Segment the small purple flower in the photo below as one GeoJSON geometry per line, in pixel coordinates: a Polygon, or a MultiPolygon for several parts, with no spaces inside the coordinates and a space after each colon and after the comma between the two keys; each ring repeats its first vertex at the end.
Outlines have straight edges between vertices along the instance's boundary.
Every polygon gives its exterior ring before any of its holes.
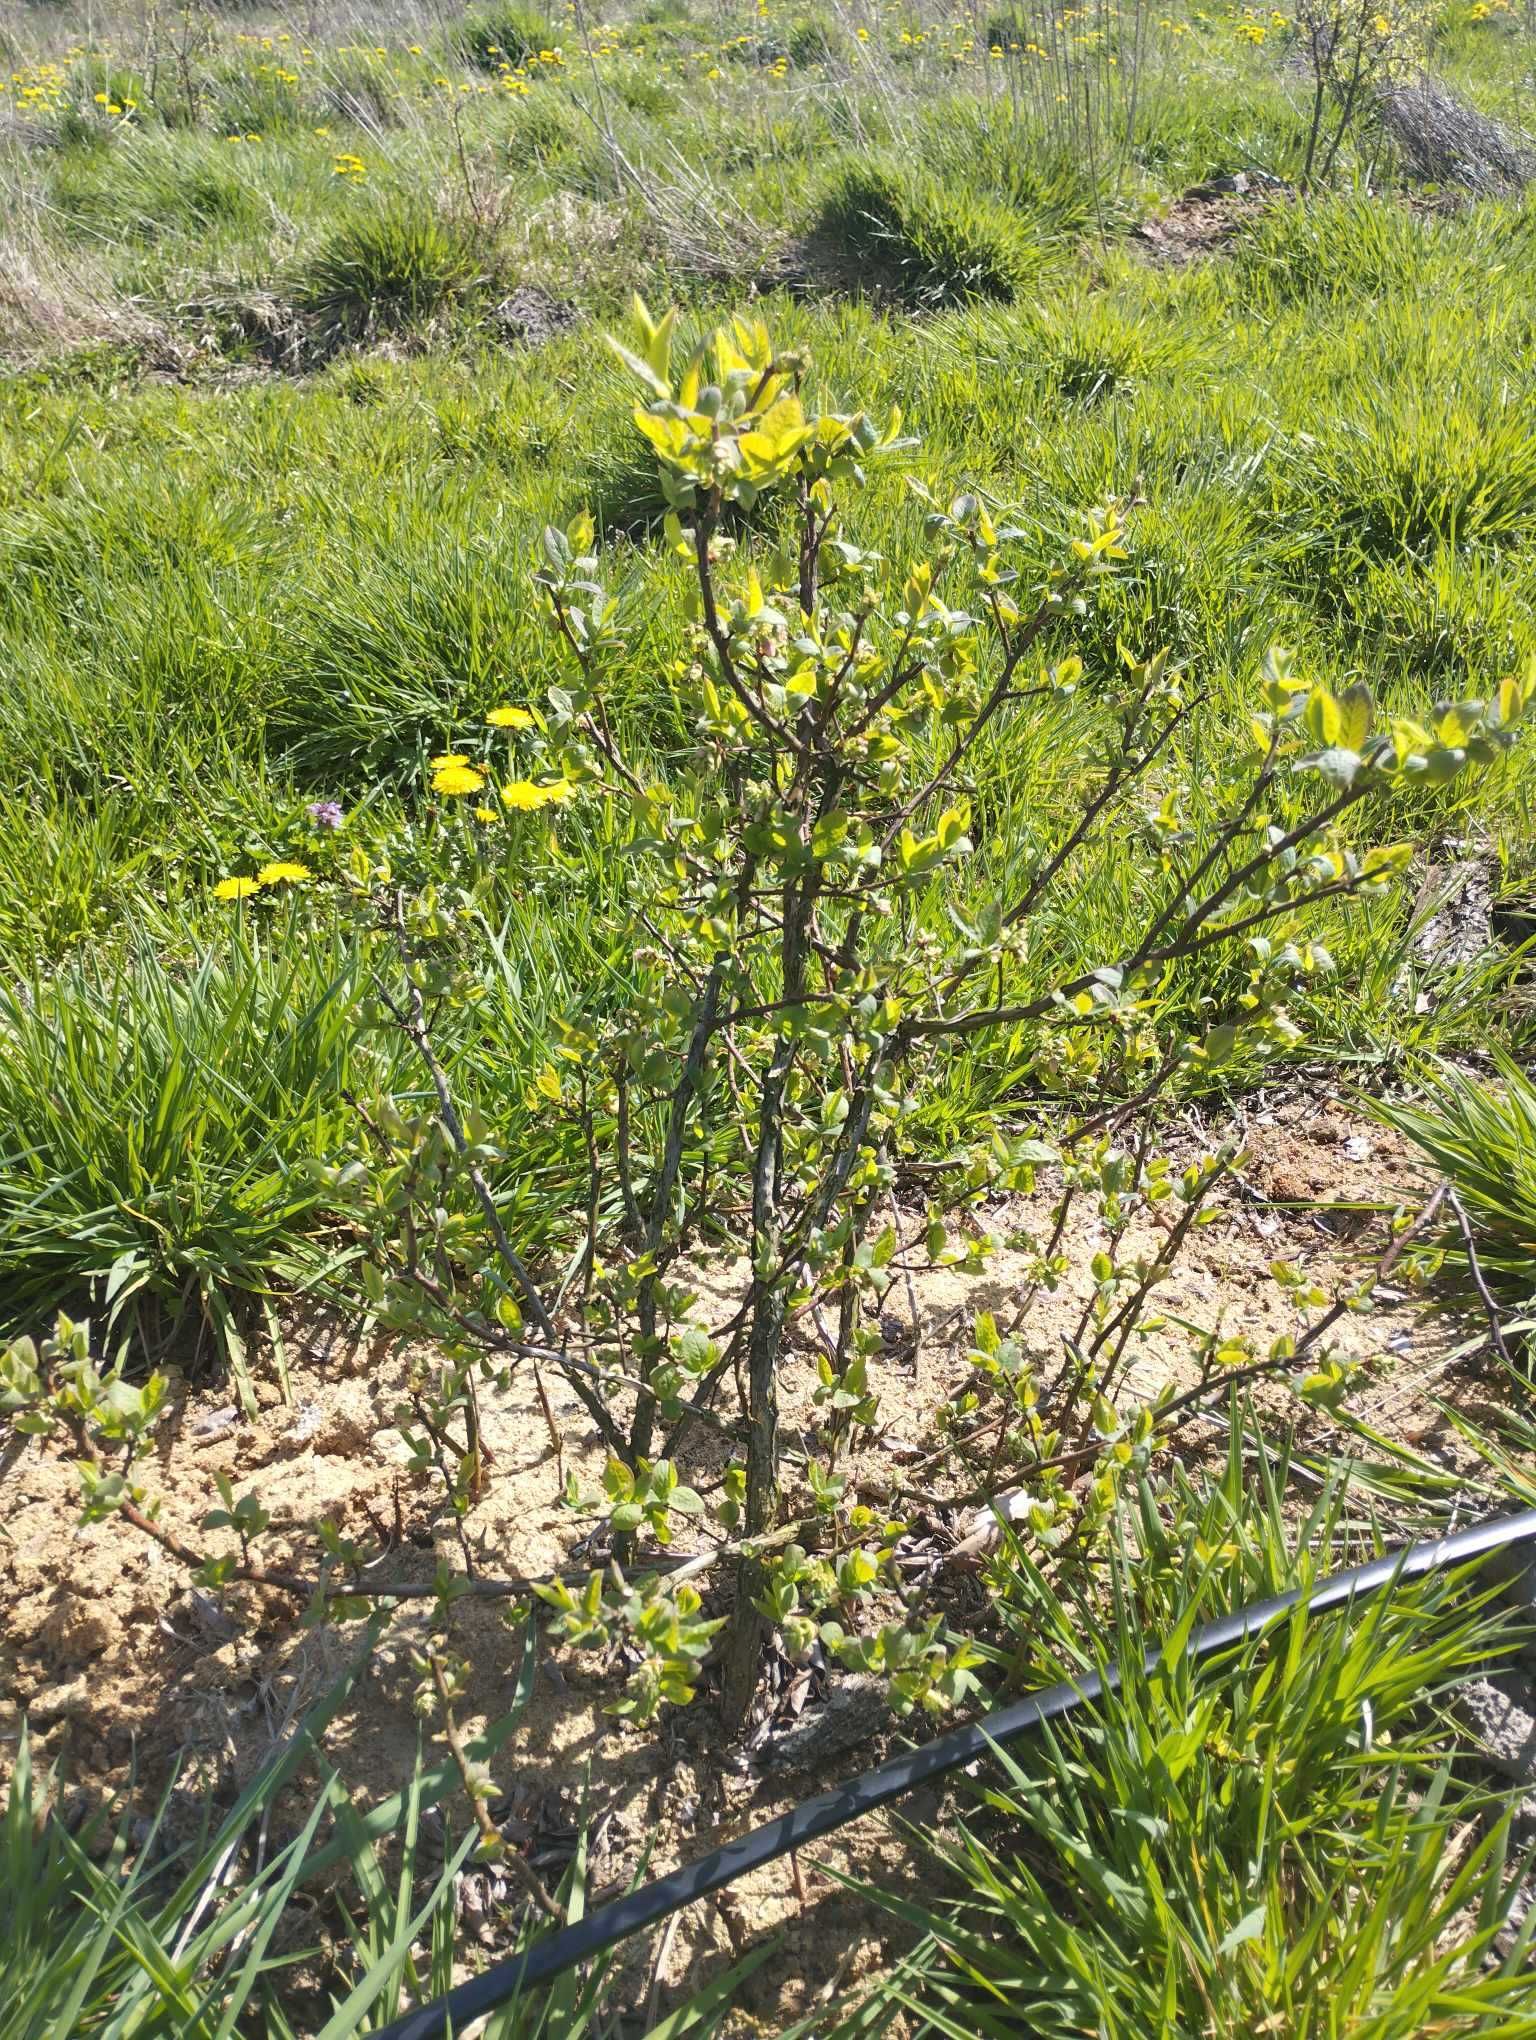
{"type": "Polygon", "coordinates": [[[312,824],[319,829],[334,830],[342,826],[345,815],[340,804],[333,800],[320,800],[308,804],[307,813],[312,824]]]}

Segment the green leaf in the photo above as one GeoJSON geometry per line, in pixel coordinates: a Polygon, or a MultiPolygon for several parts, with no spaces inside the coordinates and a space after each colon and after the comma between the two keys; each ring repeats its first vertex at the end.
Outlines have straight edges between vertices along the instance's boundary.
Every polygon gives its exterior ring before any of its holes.
{"type": "Polygon", "coordinates": [[[1333,746],[1317,754],[1307,761],[1316,770],[1331,783],[1344,788],[1352,785],[1359,772],[1362,761],[1358,753],[1340,746],[1333,746]]]}
{"type": "Polygon", "coordinates": [[[1346,748],[1358,752],[1363,749],[1372,731],[1373,723],[1373,702],[1370,688],[1362,681],[1355,681],[1348,686],[1339,698],[1339,721],[1338,742],[1346,748]]]}
{"type": "Polygon", "coordinates": [[[1220,1942],[1217,1952],[1219,1957],[1229,1956],[1240,1946],[1261,1937],[1265,1929],[1267,1916],[1264,1906],[1259,1906],[1246,1913],[1220,1942]]]}
{"type": "Polygon", "coordinates": [[[1339,744],[1342,728],[1342,717],[1339,703],[1326,688],[1316,687],[1310,694],[1304,714],[1304,725],[1309,735],[1321,746],[1327,747],[1339,744]]]}
{"type": "Polygon", "coordinates": [[[658,400],[667,401],[671,394],[669,386],[653,368],[648,360],[642,358],[611,335],[606,335],[607,344],[620,361],[650,389],[658,400]]]}

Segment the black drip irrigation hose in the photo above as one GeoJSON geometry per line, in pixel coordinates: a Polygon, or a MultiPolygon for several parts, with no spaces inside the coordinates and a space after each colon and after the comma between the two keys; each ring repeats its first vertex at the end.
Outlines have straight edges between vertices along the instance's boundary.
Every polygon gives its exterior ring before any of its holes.
{"type": "MultiPolygon", "coordinates": [[[[615,1899],[375,2033],[374,2040],[440,2040],[533,1986],[540,1985],[742,1877],[959,1768],[1119,1686],[1118,1663],[1101,1675],[1095,1672],[1018,1700],[809,1801],[690,1864],[615,1899]]],[[[1193,1632],[1186,1651],[1197,1662],[1230,1649],[1304,1602],[1309,1619],[1406,1581],[1439,1572],[1536,1538],[1536,1508],[1393,1552],[1315,1584],[1272,1597],[1216,1619],[1193,1632]]],[[[1162,1653],[1154,1648],[1145,1654],[1145,1669],[1153,1670],[1162,1653]]]]}

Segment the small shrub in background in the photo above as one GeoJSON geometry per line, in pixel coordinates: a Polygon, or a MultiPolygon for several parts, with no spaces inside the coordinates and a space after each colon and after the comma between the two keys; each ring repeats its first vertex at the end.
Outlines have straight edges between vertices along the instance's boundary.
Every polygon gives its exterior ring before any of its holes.
{"type": "Polygon", "coordinates": [[[1431,15],[1421,0],[1299,0],[1293,28],[1299,63],[1310,78],[1311,101],[1302,169],[1302,185],[1328,181],[1343,143],[1383,90],[1417,70],[1426,48],[1431,15]]]}
{"type": "Polygon", "coordinates": [[[937,309],[979,299],[1011,301],[1038,278],[1042,256],[1013,215],[996,203],[958,186],[885,158],[873,157],[850,162],[835,178],[820,210],[819,229],[846,253],[858,282],[915,309],[937,309]]]}

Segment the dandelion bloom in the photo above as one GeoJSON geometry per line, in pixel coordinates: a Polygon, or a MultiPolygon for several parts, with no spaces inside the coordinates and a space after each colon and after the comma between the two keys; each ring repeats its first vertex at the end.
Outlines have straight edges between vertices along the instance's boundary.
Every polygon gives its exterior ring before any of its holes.
{"type": "Polygon", "coordinates": [[[485,785],[485,775],[462,760],[448,760],[436,766],[432,782],[433,790],[442,795],[459,796],[477,793],[485,785]]]}
{"type": "Polygon", "coordinates": [[[219,881],[214,888],[214,897],[221,900],[243,900],[261,890],[261,880],[255,877],[243,876],[231,876],[219,881]]]}
{"type": "Polygon", "coordinates": [[[504,785],[501,790],[501,798],[506,807],[520,811],[531,811],[544,807],[553,797],[549,789],[527,780],[517,780],[504,785]]]}
{"type": "Polygon", "coordinates": [[[293,860],[278,860],[264,865],[256,874],[256,882],[260,885],[270,885],[284,883],[303,883],[311,877],[310,868],[301,862],[293,860]]]}
{"type": "Polygon", "coordinates": [[[498,728],[526,729],[534,726],[534,718],[530,712],[522,708],[511,706],[500,706],[489,712],[486,717],[486,721],[490,726],[498,728]]]}

